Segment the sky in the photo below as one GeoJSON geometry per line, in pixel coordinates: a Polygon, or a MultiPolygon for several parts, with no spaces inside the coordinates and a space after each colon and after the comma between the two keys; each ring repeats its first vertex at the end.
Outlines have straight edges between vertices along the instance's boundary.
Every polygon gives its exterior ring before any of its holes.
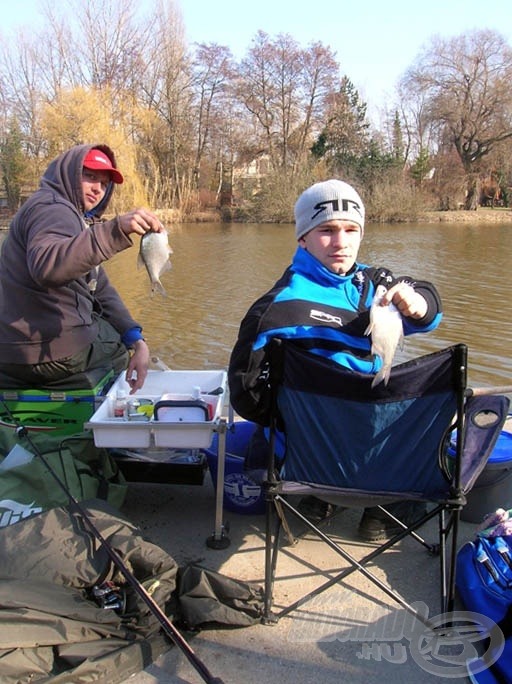
{"type": "MultiPolygon", "coordinates": [[[[262,30],[271,36],[287,32],[304,48],[315,42],[321,42],[332,49],[340,66],[342,75],[348,76],[358,90],[362,100],[367,102],[373,115],[392,101],[396,83],[435,34],[445,39],[476,29],[492,29],[500,32],[512,47],[512,2],[508,0],[492,0],[489,5],[483,0],[426,0],[422,3],[402,0],[313,0],[308,3],[292,0],[172,0],[181,13],[186,37],[190,43],[198,42],[215,43],[228,46],[238,60],[244,56],[258,30],[262,30]]],[[[3,34],[11,30],[15,31],[37,20],[42,0],[3,0],[1,29],[3,34]]],[[[157,0],[138,0],[140,7],[153,6],[157,0]]]]}

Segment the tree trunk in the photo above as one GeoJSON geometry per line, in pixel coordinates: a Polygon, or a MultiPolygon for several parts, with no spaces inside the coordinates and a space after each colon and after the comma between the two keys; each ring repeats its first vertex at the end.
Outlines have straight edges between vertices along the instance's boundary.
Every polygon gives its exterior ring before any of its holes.
{"type": "Polygon", "coordinates": [[[473,175],[468,177],[467,184],[467,191],[464,209],[467,210],[474,210],[476,211],[480,194],[479,182],[478,178],[473,175]]]}

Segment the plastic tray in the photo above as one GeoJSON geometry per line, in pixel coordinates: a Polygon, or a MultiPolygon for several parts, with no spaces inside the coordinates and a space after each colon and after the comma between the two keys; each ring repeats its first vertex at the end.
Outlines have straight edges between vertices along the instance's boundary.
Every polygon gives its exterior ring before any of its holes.
{"type": "Polygon", "coordinates": [[[210,406],[211,420],[187,420],[185,413],[180,421],[155,421],[153,417],[145,421],[134,421],[113,417],[113,407],[118,388],[129,392],[129,387],[124,379],[124,372],[119,376],[108,392],[102,404],[84,427],[93,431],[95,446],[113,448],[119,447],[132,448],[168,447],[177,448],[207,448],[211,445],[213,434],[221,416],[226,391],[227,373],[223,370],[211,370],[205,371],[193,370],[171,371],[149,371],[143,388],[132,395],[128,395],[129,400],[134,398],[150,400],[155,405],[163,396],[194,400],[199,398],[210,406]]]}

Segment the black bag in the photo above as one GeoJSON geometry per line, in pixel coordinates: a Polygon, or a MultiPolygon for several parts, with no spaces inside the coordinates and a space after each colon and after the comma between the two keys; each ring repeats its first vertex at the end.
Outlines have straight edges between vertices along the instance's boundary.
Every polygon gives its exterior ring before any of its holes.
{"type": "Polygon", "coordinates": [[[190,564],[178,570],[178,582],[177,580],[180,621],[185,628],[196,629],[211,626],[244,627],[253,625],[260,622],[263,612],[263,589],[259,586],[234,579],[195,564],[190,564]]]}

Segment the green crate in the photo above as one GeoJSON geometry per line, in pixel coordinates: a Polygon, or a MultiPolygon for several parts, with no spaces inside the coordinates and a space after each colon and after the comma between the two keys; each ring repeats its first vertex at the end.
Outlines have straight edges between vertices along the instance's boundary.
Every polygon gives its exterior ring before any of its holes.
{"type": "Polygon", "coordinates": [[[26,390],[0,389],[0,426],[14,427],[21,424],[31,432],[47,432],[53,435],[67,435],[79,433],[84,430],[84,423],[88,421],[102,402],[104,397],[114,378],[114,374],[111,370],[93,388],[65,390],[26,390]]]}

